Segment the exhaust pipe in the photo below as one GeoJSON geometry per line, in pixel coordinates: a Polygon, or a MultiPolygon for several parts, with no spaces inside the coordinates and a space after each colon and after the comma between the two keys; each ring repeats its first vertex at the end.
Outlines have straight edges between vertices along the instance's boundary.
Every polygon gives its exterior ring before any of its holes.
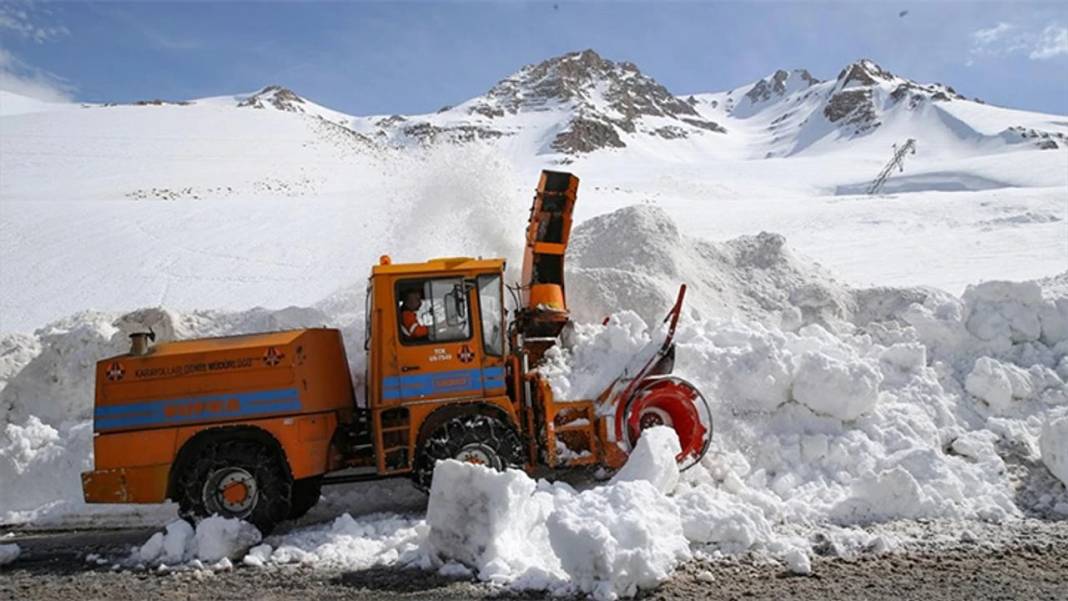
{"type": "Polygon", "coordinates": [[[155,333],[151,329],[147,332],[137,332],[130,334],[131,344],[130,354],[134,356],[144,356],[149,352],[150,343],[155,341],[155,333]]]}

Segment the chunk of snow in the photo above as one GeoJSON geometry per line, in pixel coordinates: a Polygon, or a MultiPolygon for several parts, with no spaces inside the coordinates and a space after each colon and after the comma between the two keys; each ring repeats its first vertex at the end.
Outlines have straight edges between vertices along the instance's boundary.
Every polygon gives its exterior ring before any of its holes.
{"type": "Polygon", "coordinates": [[[1034,395],[1028,373],[1013,365],[1005,364],[990,357],[981,357],[976,360],[974,367],[965,380],[965,389],[971,394],[981,399],[998,415],[1002,415],[1011,410],[1014,399],[1027,399],[1034,395]]]}
{"type": "Polygon", "coordinates": [[[196,561],[208,563],[216,563],[224,559],[236,559],[241,557],[247,549],[261,540],[262,536],[256,527],[242,520],[217,516],[213,516],[200,521],[194,529],[186,520],[175,520],[167,525],[164,532],[156,532],[142,545],[136,551],[133,557],[141,563],[153,565],[181,565],[196,561]]]}
{"type": "Polygon", "coordinates": [[[520,577],[529,571],[538,571],[552,574],[560,572],[559,562],[550,547],[545,521],[552,508],[552,495],[536,490],[537,484],[523,472],[511,469],[501,472],[477,465],[448,460],[439,462],[436,466],[427,510],[428,548],[437,556],[462,562],[478,570],[482,580],[506,582],[520,577]]]}
{"type": "Polygon", "coordinates": [[[262,535],[256,527],[242,520],[217,516],[213,516],[202,520],[197,525],[195,537],[197,558],[205,562],[217,562],[224,559],[235,559],[244,554],[245,551],[262,540],[262,535]]]}
{"type": "Polygon", "coordinates": [[[271,545],[265,543],[251,547],[242,559],[243,564],[255,567],[264,567],[272,554],[273,549],[271,545]]]}
{"type": "Polygon", "coordinates": [[[1053,475],[1059,479],[1068,488],[1068,412],[1063,411],[1051,416],[1043,426],[1040,439],[1041,458],[1045,465],[1053,475]]]}
{"type": "Polygon", "coordinates": [[[438,574],[445,577],[454,578],[470,578],[473,574],[470,568],[461,563],[451,561],[442,565],[438,570],[438,574]]]}
{"type": "Polygon", "coordinates": [[[575,496],[560,497],[547,522],[551,547],[574,584],[597,599],[614,599],[620,596],[633,596],[639,588],[652,588],[667,579],[677,565],[691,557],[689,544],[683,533],[678,507],[647,480],[621,482],[585,491],[575,496]]]}
{"type": "Polygon", "coordinates": [[[4,566],[13,562],[20,556],[21,552],[19,545],[15,544],[0,544],[0,566],[4,566]]]}
{"type": "Polygon", "coordinates": [[[678,484],[680,472],[676,458],[682,451],[677,434],[672,428],[665,426],[657,426],[643,431],[623,467],[611,478],[611,483],[640,481],[647,481],[663,494],[670,494],[678,484]]]}
{"type": "Polygon", "coordinates": [[[809,575],[812,571],[810,556],[802,550],[797,548],[792,548],[782,557],[791,572],[802,575],[809,575]]]}
{"type": "Polygon", "coordinates": [[[816,412],[832,416],[844,420],[852,420],[872,410],[878,399],[878,391],[883,375],[865,361],[843,361],[822,353],[805,352],[800,359],[793,389],[793,398],[816,412]]]}

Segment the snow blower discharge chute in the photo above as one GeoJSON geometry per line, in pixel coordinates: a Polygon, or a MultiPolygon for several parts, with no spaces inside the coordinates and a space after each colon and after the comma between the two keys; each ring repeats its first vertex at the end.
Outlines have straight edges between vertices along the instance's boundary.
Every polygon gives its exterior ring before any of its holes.
{"type": "Polygon", "coordinates": [[[579,179],[566,172],[542,171],[529,218],[521,282],[512,288],[513,310],[505,310],[504,259],[453,257],[396,265],[386,255],[371,270],[367,291],[364,350],[368,353],[361,394],[354,390],[340,331],[320,328],[151,344],[154,336],[134,334],[131,352],[97,362],[94,421],[95,469],[82,475],[85,500],[91,503],[159,503],[172,498],[185,516],[220,515],[243,518],[268,533],[277,522],[302,516],[318,501],[322,485],[403,476],[428,489],[437,460],[452,458],[496,468],[515,467],[546,474],[565,469],[621,467],[644,429],[662,424],[677,431],[682,450],[677,459],[684,470],[706,453],[713,432],[708,404],[695,386],[673,374],[674,336],[686,289],[681,285],[676,302],[653,338],[602,393],[590,399],[558,399],[537,367],[569,323],[564,267],[579,179]]]}

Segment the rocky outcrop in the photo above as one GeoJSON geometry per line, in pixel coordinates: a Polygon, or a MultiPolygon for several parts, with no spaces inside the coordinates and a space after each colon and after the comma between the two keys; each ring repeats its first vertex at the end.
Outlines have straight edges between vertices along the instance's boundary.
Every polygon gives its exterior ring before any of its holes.
{"type": "Polygon", "coordinates": [[[238,107],[243,107],[263,109],[269,106],[281,111],[294,112],[305,112],[303,105],[307,102],[291,90],[277,85],[270,85],[238,102],[238,107]]]}
{"type": "Polygon", "coordinates": [[[580,117],[572,120],[569,125],[568,129],[556,136],[551,145],[553,150],[569,154],[586,153],[599,149],[612,147],[621,148],[626,146],[613,126],[598,120],[580,117]]]}
{"type": "Polygon", "coordinates": [[[783,96],[789,93],[810,87],[821,82],[804,69],[797,69],[790,71],[780,69],[770,76],[755,83],[744,96],[752,103],[765,102],[774,98],[783,96]]]}

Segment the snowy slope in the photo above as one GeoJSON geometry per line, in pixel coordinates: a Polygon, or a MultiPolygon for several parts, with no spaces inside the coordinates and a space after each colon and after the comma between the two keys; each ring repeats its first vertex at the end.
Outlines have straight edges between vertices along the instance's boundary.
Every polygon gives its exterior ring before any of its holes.
{"type": "Polygon", "coordinates": [[[582,51],[525,67],[481,96],[431,115],[347,116],[274,85],[256,92],[178,102],[149,100],[131,105],[48,104],[4,94],[0,131],[0,331],[27,331],[81,309],[120,310],[151,304],[229,309],[311,304],[339,289],[359,289],[368,265],[384,252],[400,260],[421,260],[429,254],[502,254],[518,264],[519,237],[536,171],[543,167],[571,169],[583,179],[579,220],[634,203],[653,203],[665,209],[686,235],[722,239],[768,231],[785,235],[793,247],[855,284],[928,284],[959,292],[969,283],[990,278],[1032,278],[1059,272],[1068,262],[1064,240],[1066,170],[1062,133],[1068,118],[993,107],[962,99],[946,86],[913,83],[864,60],[848,65],[836,79],[821,81],[804,71],[782,72],[727,92],[677,97],[635,66],[582,51]],[[890,145],[916,137],[919,150],[887,184],[888,198],[857,197],[889,157],[890,145]]]}

